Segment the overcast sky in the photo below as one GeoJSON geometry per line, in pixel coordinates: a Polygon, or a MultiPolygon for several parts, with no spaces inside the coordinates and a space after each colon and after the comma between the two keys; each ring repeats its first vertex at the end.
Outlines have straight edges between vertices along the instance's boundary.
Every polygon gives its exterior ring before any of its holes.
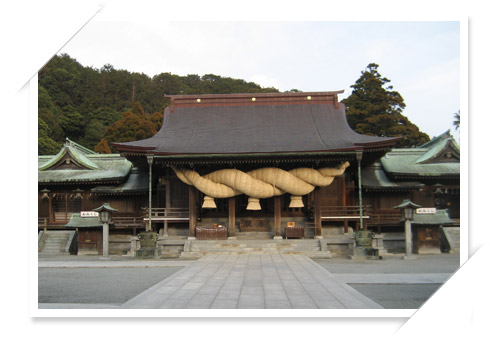
{"type": "Polygon", "coordinates": [[[391,86],[405,98],[406,108],[403,113],[424,132],[432,136],[438,135],[452,127],[454,113],[460,109],[459,85],[460,77],[460,23],[456,21],[351,22],[305,21],[168,21],[172,16],[165,17],[162,8],[151,5],[142,5],[137,8],[117,2],[109,2],[63,47],[60,53],[67,53],[85,66],[100,68],[105,64],[110,64],[119,69],[144,73],[150,76],[165,72],[184,76],[188,74],[212,74],[255,82],[262,86],[272,86],[282,91],[293,89],[304,91],[327,91],[346,90],[341,99],[349,95],[353,85],[367,65],[373,62],[378,64],[381,75],[391,80],[391,86]]]}

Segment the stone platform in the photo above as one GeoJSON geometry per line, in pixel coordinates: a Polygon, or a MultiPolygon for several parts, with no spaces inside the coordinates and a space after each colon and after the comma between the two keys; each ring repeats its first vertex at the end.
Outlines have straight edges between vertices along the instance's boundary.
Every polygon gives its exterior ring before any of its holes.
{"type": "Polygon", "coordinates": [[[288,254],[305,255],[311,258],[331,258],[332,256],[328,249],[326,241],[322,239],[250,239],[248,240],[242,239],[228,240],[190,240],[186,241],[180,257],[185,258],[197,258],[208,255],[243,255],[247,254],[251,255],[272,254],[288,254]]]}
{"type": "Polygon", "coordinates": [[[232,309],[339,309],[351,308],[356,309],[373,309],[382,307],[358,292],[345,283],[337,279],[328,271],[304,255],[278,254],[236,254],[208,255],[188,265],[187,267],[126,302],[119,308],[150,309],[232,309]]]}

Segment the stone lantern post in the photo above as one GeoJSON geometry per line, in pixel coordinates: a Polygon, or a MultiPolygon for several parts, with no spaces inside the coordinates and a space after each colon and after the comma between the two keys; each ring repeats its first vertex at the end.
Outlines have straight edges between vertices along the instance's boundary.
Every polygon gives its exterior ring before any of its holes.
{"type": "Polygon", "coordinates": [[[405,244],[406,252],[405,259],[409,259],[412,254],[412,244],[411,221],[413,218],[414,210],[422,206],[416,204],[412,202],[408,199],[406,199],[400,205],[393,207],[396,209],[400,209],[402,214],[402,218],[405,222],[405,244]]]}
{"type": "Polygon", "coordinates": [[[92,210],[99,213],[100,220],[103,225],[103,257],[108,258],[109,256],[109,224],[112,220],[112,212],[118,212],[118,210],[111,207],[108,202],[103,204],[104,205],[92,210]]]}

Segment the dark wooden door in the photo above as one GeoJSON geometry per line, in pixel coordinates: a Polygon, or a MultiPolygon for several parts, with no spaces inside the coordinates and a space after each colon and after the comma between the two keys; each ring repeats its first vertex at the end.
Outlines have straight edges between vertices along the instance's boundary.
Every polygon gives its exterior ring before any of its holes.
{"type": "Polygon", "coordinates": [[[78,232],[78,254],[102,254],[101,231],[95,230],[83,230],[78,232]]]}
{"type": "Polygon", "coordinates": [[[420,226],[417,231],[416,249],[420,253],[433,249],[440,249],[440,234],[438,226],[420,226]]]}

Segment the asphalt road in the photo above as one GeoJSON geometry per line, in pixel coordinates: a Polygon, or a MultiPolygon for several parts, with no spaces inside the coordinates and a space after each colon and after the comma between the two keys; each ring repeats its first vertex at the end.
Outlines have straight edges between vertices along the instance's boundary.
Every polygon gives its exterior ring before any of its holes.
{"type": "Polygon", "coordinates": [[[121,304],[132,298],[147,289],[180,270],[185,267],[161,267],[157,268],[38,268],[38,303],[80,303],[103,304],[121,304]]]}
{"type": "MultiPolygon", "coordinates": [[[[398,258],[388,258],[381,260],[354,261],[342,258],[322,260],[315,261],[334,274],[418,274],[441,273],[454,273],[459,267],[460,254],[441,254],[439,255],[415,255],[415,259],[411,260],[405,260],[398,258]]],[[[441,286],[441,284],[355,284],[351,283],[350,286],[369,298],[376,302],[385,308],[394,309],[419,309],[441,286]]]]}

